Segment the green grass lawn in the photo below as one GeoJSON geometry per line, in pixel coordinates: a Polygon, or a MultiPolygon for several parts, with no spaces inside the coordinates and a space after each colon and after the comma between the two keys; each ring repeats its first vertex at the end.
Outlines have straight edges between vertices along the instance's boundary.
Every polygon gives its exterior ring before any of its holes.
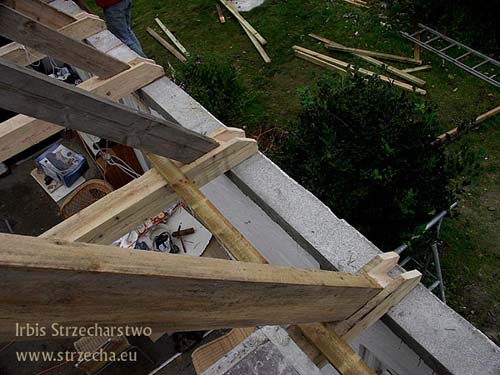
{"type": "MultiPolygon", "coordinates": [[[[163,65],[174,75],[181,64],[144,31],[149,26],[160,32],[153,18],[159,17],[176,36],[193,56],[205,57],[212,56],[221,61],[229,62],[235,67],[255,98],[253,104],[249,105],[240,121],[227,126],[244,126],[249,134],[255,136],[263,129],[286,129],[292,125],[300,106],[298,92],[302,87],[314,84],[325,69],[294,57],[292,46],[296,44],[352,62],[371,70],[375,68],[349,55],[329,51],[307,35],[312,32],[349,46],[412,56],[412,45],[399,35],[391,20],[381,17],[382,10],[374,5],[369,11],[338,0],[266,0],[263,5],[243,15],[268,41],[266,49],[272,60],[271,64],[265,64],[235,19],[223,8],[227,23],[219,24],[215,6],[216,0],[134,0],[133,15],[134,29],[147,55],[163,65]]],[[[482,123],[479,129],[466,134],[461,141],[481,153],[483,169],[464,194],[456,215],[445,221],[443,232],[442,260],[450,305],[498,341],[500,325],[495,314],[499,310],[500,292],[499,276],[500,238],[499,220],[500,216],[500,117],[482,123]]],[[[414,74],[427,81],[425,98],[436,106],[444,131],[455,127],[465,119],[471,119],[500,104],[500,91],[492,86],[423,50],[422,59],[433,66],[432,70],[414,74]]]]}

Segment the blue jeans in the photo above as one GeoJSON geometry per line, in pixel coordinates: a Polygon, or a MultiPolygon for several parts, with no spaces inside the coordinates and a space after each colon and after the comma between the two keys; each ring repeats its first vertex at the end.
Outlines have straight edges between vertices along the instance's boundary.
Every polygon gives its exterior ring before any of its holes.
{"type": "Polygon", "coordinates": [[[131,6],[132,0],[121,0],[121,1],[104,9],[104,16],[106,24],[110,32],[111,32],[125,44],[141,56],[145,57],[145,56],[140,43],[131,28],[131,6]]]}

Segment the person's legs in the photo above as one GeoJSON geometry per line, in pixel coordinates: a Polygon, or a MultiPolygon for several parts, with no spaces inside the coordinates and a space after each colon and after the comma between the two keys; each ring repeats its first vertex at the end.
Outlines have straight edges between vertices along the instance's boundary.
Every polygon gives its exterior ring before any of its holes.
{"type": "Polygon", "coordinates": [[[124,43],[141,56],[144,56],[140,43],[132,32],[130,25],[131,4],[131,0],[123,0],[104,9],[104,17],[109,30],[124,43]]]}
{"type": "Polygon", "coordinates": [[[131,16],[132,0],[127,0],[129,4],[127,11],[126,17],[127,19],[127,25],[129,29],[130,36],[132,40],[135,47],[134,48],[130,47],[140,55],[144,57],[145,57],[145,55],[142,49],[140,42],[135,35],[135,34],[132,29],[131,24],[131,16]]]}

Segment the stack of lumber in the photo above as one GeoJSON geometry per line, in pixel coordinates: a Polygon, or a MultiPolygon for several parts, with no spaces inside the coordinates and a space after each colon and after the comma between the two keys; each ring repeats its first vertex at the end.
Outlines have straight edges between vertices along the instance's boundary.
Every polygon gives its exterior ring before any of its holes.
{"type": "Polygon", "coordinates": [[[253,27],[245,18],[243,18],[235,6],[231,1],[227,0],[219,0],[227,9],[238,21],[250,40],[266,63],[270,63],[271,60],[264,48],[267,42],[253,27]]]}
{"type": "Polygon", "coordinates": [[[189,54],[186,49],[179,41],[175,36],[163,23],[159,18],[155,18],[155,21],[161,29],[167,36],[171,41],[173,45],[167,41],[151,28],[149,26],[146,31],[159,43],[180,61],[185,63],[189,54]]]}
{"type": "MultiPolygon", "coordinates": [[[[376,57],[387,60],[397,61],[397,62],[421,64],[421,60],[408,57],[347,47],[318,35],[311,33],[309,36],[324,43],[324,46],[328,49],[345,53],[349,53],[358,57],[369,63],[405,80],[405,82],[362,68],[356,67],[345,61],[298,46],[293,46],[296,56],[320,66],[345,73],[349,72],[353,74],[357,72],[364,75],[372,76],[376,75],[383,81],[406,90],[425,95],[426,91],[416,86],[424,86],[426,82],[423,80],[410,74],[407,70],[399,69],[375,58],[376,57]]],[[[425,70],[431,67],[425,65],[425,69],[418,70],[425,70]]],[[[413,67],[410,71],[415,71],[413,67]]]]}

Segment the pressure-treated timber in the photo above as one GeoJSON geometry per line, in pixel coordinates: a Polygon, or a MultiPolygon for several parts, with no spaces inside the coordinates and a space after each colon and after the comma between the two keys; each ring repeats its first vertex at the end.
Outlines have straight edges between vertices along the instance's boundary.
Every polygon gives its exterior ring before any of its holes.
{"type": "Polygon", "coordinates": [[[305,53],[301,51],[295,50],[295,56],[296,56],[304,60],[311,62],[316,65],[321,66],[334,70],[338,71],[342,73],[347,73],[347,70],[337,65],[328,62],[324,60],[309,54],[305,53]]]}
{"type": "MultiPolygon", "coordinates": [[[[85,15],[74,22],[62,27],[58,29],[59,33],[73,39],[82,40],[87,38],[107,28],[103,20],[93,15],[85,15]]],[[[38,51],[26,47],[21,44],[14,42],[12,42],[0,48],[0,57],[23,66],[29,65],[38,61],[46,56],[46,55],[38,51]]]]}
{"type": "Polygon", "coordinates": [[[267,41],[258,33],[246,19],[242,17],[238,10],[236,9],[230,1],[226,0],[220,0],[221,3],[228,9],[244,28],[246,28],[258,41],[261,45],[266,45],[267,41]]]}
{"type": "MultiPolygon", "coordinates": [[[[82,89],[113,100],[117,100],[129,94],[164,75],[163,67],[142,59],[138,58],[128,63],[132,66],[127,70],[106,80],[96,77],[95,76],[77,86],[82,89]]],[[[7,120],[0,124],[0,161],[3,161],[63,130],[64,128],[58,125],[31,117],[23,115],[17,115],[7,120]]]]}
{"type": "Polygon", "coordinates": [[[106,99],[46,76],[15,65],[5,61],[0,61],[0,107],[47,121],[63,126],[82,131],[122,144],[152,152],[184,162],[191,162],[217,146],[214,140],[184,128],[177,124],[167,120],[159,119],[148,114],[135,111],[106,99]]]}
{"type": "Polygon", "coordinates": [[[172,161],[166,158],[151,154],[147,154],[148,158],[157,171],[167,180],[169,184],[179,196],[190,208],[198,219],[219,241],[235,258],[243,262],[264,263],[268,263],[265,259],[236,228],[232,225],[206,197],[172,161]]]}
{"type": "Polygon", "coordinates": [[[26,16],[0,3],[0,18],[2,21],[0,24],[0,34],[16,42],[64,62],[100,76],[102,78],[107,78],[129,68],[127,64],[103,53],[78,40],[67,37],[56,30],[50,28],[33,19],[26,16]]]}
{"type": "Polygon", "coordinates": [[[32,18],[44,25],[54,29],[58,29],[75,21],[75,18],[39,0],[0,0],[0,2],[14,9],[25,16],[32,18]]]}
{"type": "Polygon", "coordinates": [[[173,33],[167,28],[159,18],[155,18],[155,21],[162,30],[169,38],[172,42],[183,55],[187,57],[189,55],[187,51],[184,46],[180,43],[173,33]]]}
{"type": "MultiPolygon", "coordinates": [[[[372,57],[356,53],[354,55],[378,67],[381,67],[387,71],[410,82],[420,86],[424,86],[426,82],[423,80],[408,73],[403,70],[398,69],[372,57]]],[[[342,47],[345,47],[340,44],[318,35],[310,32],[309,36],[326,44],[342,47]]]]}
{"type": "Polygon", "coordinates": [[[381,80],[411,92],[415,92],[422,95],[426,95],[426,91],[420,88],[411,85],[371,71],[363,68],[358,68],[346,62],[299,46],[293,46],[296,56],[322,66],[341,71],[348,69],[358,72],[364,75],[372,76],[376,75],[381,80]],[[329,64],[325,64],[318,60],[322,60],[329,64]]]}
{"type": "Polygon", "coordinates": [[[170,331],[202,330],[227,327],[241,327],[345,319],[381,290],[364,276],[330,271],[296,269],[289,267],[248,263],[124,249],[106,246],[7,234],[0,234],[0,268],[2,275],[2,287],[0,291],[0,336],[13,338],[16,322],[46,325],[57,323],[70,326],[118,325],[135,325],[161,327],[170,331]]]}
{"type": "Polygon", "coordinates": [[[163,38],[155,31],[149,27],[148,27],[146,31],[159,43],[173,55],[180,61],[184,63],[187,61],[186,57],[182,54],[172,45],[163,38]]]}
{"type": "Polygon", "coordinates": [[[338,371],[341,375],[375,375],[375,372],[369,368],[366,364],[352,348],[341,338],[332,329],[328,329],[324,324],[315,323],[313,324],[301,324],[300,328],[306,337],[316,345],[338,371]]]}
{"type": "MultiPolygon", "coordinates": [[[[110,244],[145,221],[176,202],[178,197],[165,180],[155,169],[151,169],[138,178],[130,182],[123,187],[107,195],[95,203],[50,229],[41,235],[43,237],[106,244],[110,244]]],[[[248,138],[241,138],[245,132],[230,128],[211,136],[220,142],[220,146],[206,154],[192,163],[183,166],[182,171],[198,186],[204,185],[221,175],[256,153],[258,150],[256,141],[248,138]],[[228,139],[228,134],[232,135],[228,139]]]]}
{"type": "Polygon", "coordinates": [[[378,52],[361,49],[346,47],[341,47],[337,45],[327,44],[326,46],[328,49],[355,54],[370,56],[382,59],[395,61],[399,62],[410,63],[414,63],[419,65],[423,63],[421,60],[417,60],[413,58],[408,58],[410,57],[396,55],[378,52]]]}

